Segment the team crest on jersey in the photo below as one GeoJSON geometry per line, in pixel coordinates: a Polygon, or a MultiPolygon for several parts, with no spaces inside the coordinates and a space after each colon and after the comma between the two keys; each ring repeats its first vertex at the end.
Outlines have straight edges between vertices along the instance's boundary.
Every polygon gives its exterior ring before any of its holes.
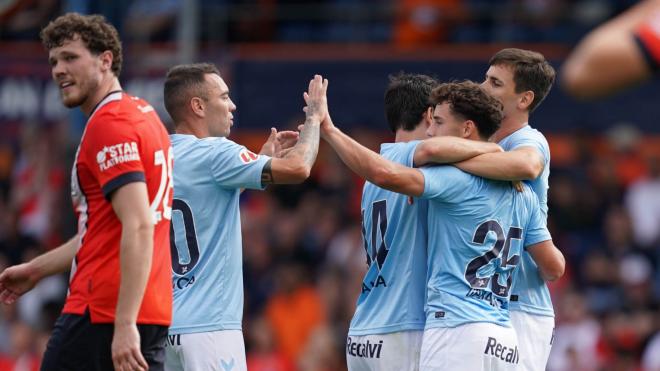
{"type": "Polygon", "coordinates": [[[140,157],[137,144],[136,142],[125,142],[114,145],[106,146],[96,154],[96,159],[101,171],[107,170],[118,164],[133,161],[139,161],[140,157]]]}
{"type": "Polygon", "coordinates": [[[252,152],[246,149],[244,149],[240,152],[239,156],[242,162],[246,164],[256,160],[259,158],[259,155],[252,152]]]}

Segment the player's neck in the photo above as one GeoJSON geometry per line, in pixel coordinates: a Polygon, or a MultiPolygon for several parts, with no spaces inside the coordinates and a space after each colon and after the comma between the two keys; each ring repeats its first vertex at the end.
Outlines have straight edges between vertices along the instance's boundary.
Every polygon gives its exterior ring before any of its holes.
{"type": "Polygon", "coordinates": [[[175,125],[175,133],[177,134],[192,135],[198,138],[205,138],[210,136],[210,133],[206,130],[202,129],[203,125],[195,125],[188,121],[184,120],[175,125]]]}
{"type": "Polygon", "coordinates": [[[527,113],[519,113],[504,118],[501,125],[499,130],[491,137],[491,142],[497,143],[511,134],[528,124],[529,114],[527,113]]]}
{"type": "Polygon", "coordinates": [[[397,129],[395,136],[395,142],[408,142],[414,140],[422,140],[427,138],[426,131],[427,129],[427,125],[419,124],[415,129],[411,131],[407,131],[402,129],[397,129]]]}
{"type": "Polygon", "coordinates": [[[81,104],[80,108],[83,113],[88,117],[92,114],[92,112],[103,99],[109,94],[114,91],[121,91],[121,86],[117,77],[113,74],[102,80],[99,86],[86,101],[81,104]]]}

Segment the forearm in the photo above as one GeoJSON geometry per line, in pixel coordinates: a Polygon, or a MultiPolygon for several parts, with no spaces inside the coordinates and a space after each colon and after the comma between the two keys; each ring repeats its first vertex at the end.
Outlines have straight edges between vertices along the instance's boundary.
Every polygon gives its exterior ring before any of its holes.
{"type": "Polygon", "coordinates": [[[488,142],[483,142],[455,137],[448,137],[435,137],[421,141],[416,148],[414,156],[414,163],[417,167],[433,163],[453,163],[463,161],[485,153],[497,152],[502,150],[497,144],[488,142]]]}
{"type": "Polygon", "coordinates": [[[376,179],[380,170],[388,167],[388,162],[375,152],[365,147],[343,132],[338,127],[333,127],[331,130],[324,133],[324,139],[330,144],[341,159],[351,170],[361,177],[375,184],[376,179]]]}
{"type": "Polygon", "coordinates": [[[79,243],[79,235],[75,235],[75,236],[62,245],[48,252],[33,259],[30,263],[31,269],[36,278],[40,279],[44,277],[68,271],[71,268],[72,262],[77,252],[79,243]]]}
{"type": "Polygon", "coordinates": [[[510,152],[501,152],[497,153],[488,153],[477,156],[468,160],[457,163],[455,166],[466,172],[482,177],[495,180],[513,181],[520,180],[530,180],[534,179],[538,176],[537,171],[530,163],[531,160],[524,156],[514,155],[510,152]]]}
{"type": "Polygon", "coordinates": [[[284,154],[281,159],[272,158],[272,182],[279,184],[286,184],[299,183],[308,178],[318,153],[319,144],[320,122],[312,118],[308,118],[303,126],[297,143],[284,154]]]}
{"type": "Polygon", "coordinates": [[[144,225],[129,227],[123,225],[120,246],[120,284],[115,319],[115,324],[120,325],[135,324],[146,286],[151,269],[153,249],[153,239],[154,227],[150,223],[144,225]]]}

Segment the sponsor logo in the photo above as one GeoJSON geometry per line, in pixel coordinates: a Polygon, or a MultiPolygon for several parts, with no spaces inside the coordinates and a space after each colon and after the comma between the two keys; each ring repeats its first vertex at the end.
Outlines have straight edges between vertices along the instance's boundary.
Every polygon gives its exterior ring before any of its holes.
{"type": "Polygon", "coordinates": [[[502,309],[508,309],[509,305],[507,298],[501,298],[489,291],[481,289],[470,289],[466,295],[467,298],[471,298],[483,301],[495,308],[502,309]]]}
{"type": "Polygon", "coordinates": [[[105,146],[97,153],[96,158],[98,164],[101,171],[105,171],[118,164],[133,161],[139,161],[140,157],[137,144],[136,142],[126,142],[110,146],[105,146]]]}
{"type": "Polygon", "coordinates": [[[244,149],[239,153],[239,157],[242,162],[246,164],[254,161],[258,159],[259,157],[260,156],[246,149],[244,149]]]}
{"type": "Polygon", "coordinates": [[[500,343],[497,339],[492,337],[488,337],[488,341],[485,349],[484,354],[492,356],[501,360],[505,362],[514,364],[518,364],[519,360],[519,354],[517,346],[512,348],[504,345],[500,343]]]}
{"type": "Polygon", "coordinates": [[[364,343],[358,342],[354,342],[350,335],[348,338],[346,351],[348,355],[355,357],[368,358],[380,358],[381,350],[382,350],[383,340],[381,340],[377,343],[372,343],[368,340],[364,343]]]}
{"type": "Polygon", "coordinates": [[[143,106],[142,105],[138,105],[137,108],[143,113],[147,113],[153,111],[154,111],[154,109],[151,105],[147,105],[143,106]]]}
{"type": "Polygon", "coordinates": [[[181,345],[181,341],[180,334],[175,334],[177,335],[168,335],[167,338],[166,346],[179,346],[181,345]]]}

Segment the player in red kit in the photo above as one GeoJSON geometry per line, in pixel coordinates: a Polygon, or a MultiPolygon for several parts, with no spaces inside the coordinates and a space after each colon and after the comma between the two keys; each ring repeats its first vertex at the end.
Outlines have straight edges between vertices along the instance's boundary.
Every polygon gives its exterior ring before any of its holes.
{"type": "Polygon", "coordinates": [[[626,11],[590,32],[576,47],[567,58],[562,69],[562,82],[565,90],[575,97],[589,99],[611,95],[631,86],[642,82],[660,74],[660,0],[644,0],[636,4],[626,11]]]}
{"type": "Polygon", "coordinates": [[[164,345],[171,318],[172,293],[169,240],[172,194],[172,150],[166,130],[151,105],[122,91],[118,79],[121,69],[121,46],[116,29],[100,16],[87,16],[71,13],[58,18],[41,31],[41,38],[49,54],[52,76],[59,88],[63,104],[68,107],[79,107],[89,118],[77,151],[71,177],[72,197],[78,220],[78,234],[65,244],[26,263],[8,268],[0,275],[0,300],[9,304],[33,287],[44,276],[71,270],[69,291],[62,314],[56,323],[43,360],[42,370],[163,370],[164,345]]]}

